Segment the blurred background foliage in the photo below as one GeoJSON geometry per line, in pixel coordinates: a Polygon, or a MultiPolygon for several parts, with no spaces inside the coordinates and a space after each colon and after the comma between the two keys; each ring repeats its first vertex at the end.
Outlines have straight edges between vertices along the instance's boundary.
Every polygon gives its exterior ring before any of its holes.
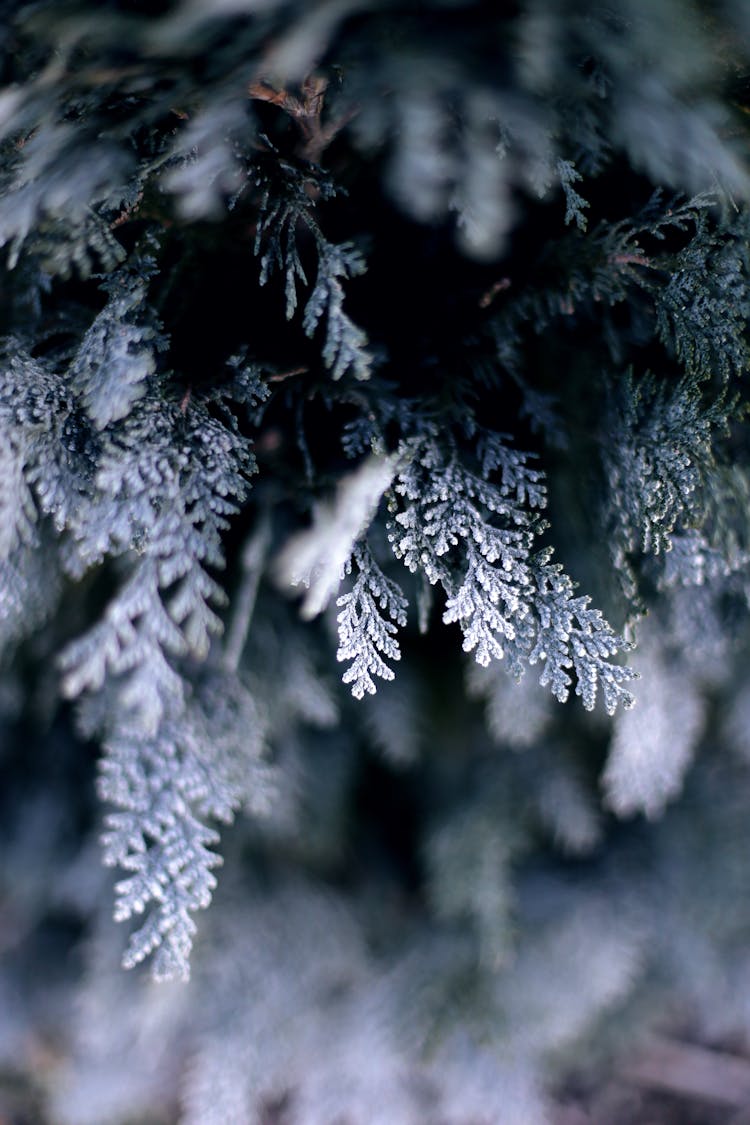
{"type": "Polygon", "coordinates": [[[3,3],[0,24],[0,459],[0,764],[0,1121],[5,1125],[345,1125],[627,1125],[648,1121],[740,1124],[750,1107],[750,632],[748,428],[750,7],[742,0],[521,0],[495,3],[464,0],[164,0],[3,3]]]}

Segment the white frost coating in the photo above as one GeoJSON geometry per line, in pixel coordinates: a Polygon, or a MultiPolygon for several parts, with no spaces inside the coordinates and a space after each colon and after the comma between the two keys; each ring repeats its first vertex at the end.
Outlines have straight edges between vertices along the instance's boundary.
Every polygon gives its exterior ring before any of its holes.
{"type": "Polygon", "coordinates": [[[396,457],[371,454],[357,469],[343,478],[338,485],[332,502],[319,504],[315,510],[312,527],[292,537],[277,560],[276,569],[277,582],[283,587],[303,585],[308,588],[301,607],[302,618],[312,619],[323,611],[339,588],[345,566],[351,555],[354,544],[370,522],[381,498],[393,479],[397,462],[396,457]]]}
{"type": "Polygon", "coordinates": [[[441,584],[447,596],[443,617],[444,624],[458,623],[463,634],[463,647],[482,667],[503,659],[517,679],[527,666],[539,665],[538,682],[564,703],[573,685],[586,710],[592,710],[600,693],[607,711],[613,715],[619,704],[629,707],[634,699],[625,685],[635,677],[631,669],[610,661],[617,651],[628,647],[584,596],[575,596],[575,583],[552,558],[552,549],[535,550],[536,540],[546,527],[538,513],[547,504],[543,473],[530,467],[530,456],[507,447],[503,434],[487,434],[476,444],[481,476],[463,464],[455,453],[446,458],[433,437],[422,438],[405,445],[404,463],[398,470],[394,493],[406,502],[389,523],[389,538],[394,553],[412,573],[421,569],[431,585],[441,584]]]}
{"type": "Polygon", "coordinates": [[[357,576],[351,589],[338,598],[336,604],[341,609],[337,617],[339,640],[337,660],[352,662],[343,676],[343,682],[352,685],[352,694],[360,700],[366,692],[371,695],[377,691],[373,676],[392,681],[395,675],[385,660],[400,660],[400,649],[396,635],[397,627],[406,625],[407,603],[399,587],[385,577],[365,544],[356,544],[345,568],[346,573],[356,572],[357,576]]]}
{"type": "Polygon", "coordinates": [[[640,812],[651,818],[658,816],[668,802],[678,794],[704,726],[705,706],[698,688],[683,671],[668,666],[652,642],[642,642],[631,663],[641,676],[637,706],[617,715],[607,763],[602,780],[606,795],[606,804],[616,813],[624,816],[640,812]]]}
{"type": "Polygon", "coordinates": [[[485,668],[473,661],[467,668],[467,687],[472,697],[484,699],[486,706],[486,719],[491,736],[497,745],[520,750],[531,746],[543,737],[545,729],[551,720],[553,703],[550,694],[540,686],[533,676],[524,676],[517,683],[503,665],[495,662],[485,668]]]}

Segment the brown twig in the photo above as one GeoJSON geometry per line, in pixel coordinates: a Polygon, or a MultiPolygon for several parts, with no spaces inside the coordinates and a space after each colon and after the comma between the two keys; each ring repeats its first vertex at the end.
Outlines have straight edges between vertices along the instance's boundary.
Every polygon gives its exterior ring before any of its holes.
{"type": "Polygon", "coordinates": [[[750,1062],[738,1056],[666,1039],[654,1039],[647,1048],[621,1068],[622,1077],[638,1085],[739,1110],[750,1107],[750,1062]]]}
{"type": "Polygon", "coordinates": [[[511,279],[507,277],[503,277],[494,283],[480,298],[479,305],[482,308],[487,308],[492,304],[495,298],[500,292],[508,289],[511,285],[511,279]]]}
{"type": "Polygon", "coordinates": [[[611,255],[609,260],[616,265],[638,265],[651,268],[653,264],[650,259],[643,254],[638,252],[631,252],[629,253],[622,253],[611,255]]]}
{"type": "Polygon", "coordinates": [[[287,379],[300,374],[304,374],[308,372],[309,368],[305,366],[301,366],[279,373],[272,374],[268,378],[268,383],[275,383],[284,381],[287,379]]]}
{"type": "Polygon", "coordinates": [[[324,124],[322,119],[329,79],[319,74],[312,74],[302,82],[299,96],[286,90],[277,90],[263,80],[250,83],[247,91],[252,99],[265,102],[278,107],[293,119],[299,130],[301,143],[297,151],[298,156],[313,163],[319,163],[323,153],[341,130],[358,113],[358,107],[352,107],[339,117],[324,124]]]}
{"type": "Polygon", "coordinates": [[[132,204],[124,209],[110,224],[110,230],[116,229],[127,221],[134,213],[138,208],[143,198],[143,190],[141,190],[132,204]]]}

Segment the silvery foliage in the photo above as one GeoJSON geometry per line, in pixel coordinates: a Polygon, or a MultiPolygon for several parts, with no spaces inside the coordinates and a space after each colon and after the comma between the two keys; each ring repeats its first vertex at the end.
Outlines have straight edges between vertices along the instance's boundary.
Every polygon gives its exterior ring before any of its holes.
{"type": "Polygon", "coordinates": [[[667,803],[679,793],[703,732],[706,718],[706,700],[690,669],[659,650],[658,642],[645,627],[632,663],[641,676],[637,707],[616,716],[607,762],[602,778],[606,804],[621,817],[640,812],[652,818],[662,813],[667,803]]]}
{"type": "Polygon", "coordinates": [[[343,682],[351,685],[352,694],[360,700],[365,693],[374,694],[376,687],[373,676],[392,681],[394,674],[386,660],[400,660],[400,648],[396,638],[397,626],[405,626],[407,602],[399,587],[384,575],[366,544],[356,544],[344,573],[355,575],[351,588],[337,599],[339,610],[337,618],[339,643],[337,660],[352,662],[343,675],[343,682]]]}
{"type": "Polygon", "coordinates": [[[0,608],[4,644],[16,639],[53,611],[59,589],[59,562],[49,548],[48,528],[40,522],[40,515],[49,516],[59,532],[75,517],[79,486],[78,472],[88,465],[88,449],[84,443],[74,443],[73,403],[64,383],[48,363],[32,358],[21,340],[7,339],[2,342],[2,365],[0,369],[0,443],[4,465],[2,550],[0,560],[3,581],[0,608]],[[40,580],[46,569],[47,578],[40,580]]]}
{"type": "Polygon", "coordinates": [[[183,1093],[183,1125],[213,1125],[226,1120],[254,1120],[264,1107],[290,1100],[296,1120],[315,1125],[346,1118],[385,1125],[394,1119],[418,1124],[418,1103],[403,1076],[404,1069],[385,994],[356,915],[335,894],[321,894],[314,884],[284,881],[273,895],[260,895],[251,910],[239,905],[225,914],[213,936],[217,955],[210,957],[207,974],[196,983],[215,997],[194,1041],[183,1093]],[[242,997],[255,994],[257,1003],[233,1005],[239,990],[242,997]],[[244,941],[252,947],[252,957],[236,957],[244,941]],[[308,1018],[298,1019],[301,1009],[308,1018]]]}
{"type": "Polygon", "coordinates": [[[581,173],[577,170],[573,161],[558,158],[556,168],[560,183],[565,197],[566,205],[565,221],[567,225],[574,222],[580,231],[586,232],[588,220],[585,212],[589,205],[588,201],[577,191],[573,185],[583,180],[581,173]]]}
{"type": "MultiPolygon", "coordinates": [[[[734,411],[734,401],[722,392],[706,403],[701,384],[687,375],[672,383],[647,373],[637,378],[629,371],[612,387],[606,437],[602,442],[602,455],[608,488],[607,503],[611,533],[610,544],[612,556],[629,594],[635,593],[632,563],[637,553],[664,555],[676,548],[675,558],[664,562],[673,584],[680,559],[686,563],[683,581],[695,581],[695,569],[735,569],[738,559],[727,558],[722,564],[710,542],[711,527],[718,468],[716,462],[716,437],[724,431],[734,411]]],[[[728,545],[725,555],[737,555],[728,545]]]]}
{"type": "Polygon", "coordinates": [[[426,717],[427,699],[424,685],[417,669],[407,662],[399,668],[398,676],[389,688],[387,705],[383,706],[382,694],[376,698],[365,695],[361,704],[363,726],[368,742],[379,756],[397,770],[407,769],[418,763],[427,743],[427,728],[426,717]]]}
{"type": "Polygon", "coordinates": [[[291,538],[277,562],[278,581],[283,586],[304,586],[306,591],[301,607],[301,615],[309,620],[324,610],[337,590],[348,566],[350,570],[352,549],[371,521],[383,494],[391,483],[395,469],[395,458],[371,453],[355,470],[343,476],[338,483],[333,501],[316,504],[313,512],[312,525],[291,538]]]}
{"type": "Polygon", "coordinates": [[[491,1106],[494,1120],[547,1125],[553,1118],[547,1092],[548,1063],[586,1036],[631,993],[643,971],[643,934],[628,910],[626,921],[594,892],[582,897],[561,883],[535,888],[535,904],[521,900],[516,918],[525,938],[523,954],[512,956],[502,970],[486,964],[472,984],[482,992],[481,1004],[465,990],[475,968],[468,943],[436,927],[426,935],[406,924],[405,940],[397,949],[375,952],[366,938],[373,912],[390,915],[394,905],[355,900],[311,880],[280,875],[271,889],[254,884],[251,904],[236,892],[218,902],[207,923],[210,942],[188,990],[124,978],[118,970],[117,934],[101,920],[85,952],[86,979],[72,1025],[73,1048],[49,1102],[60,1125],[93,1125],[108,1115],[117,1122],[134,1109],[171,1097],[181,1125],[211,1125],[229,1120],[253,1120],[283,1104],[301,1125],[323,1125],[346,1116],[359,1123],[401,1122],[420,1125],[428,1114],[463,1125],[491,1106]],[[111,1019],[112,1003],[128,1009],[122,1020],[111,1019]],[[118,1079],[125,1061],[128,1073],[128,1091],[118,1079]],[[427,1030],[434,1048],[425,1054],[422,1035],[427,1030]]]}
{"type": "MultiPolygon", "coordinates": [[[[32,321],[28,337],[5,341],[0,376],[0,620],[8,643],[54,612],[62,581],[83,579],[77,604],[97,611],[92,570],[102,567],[112,595],[91,628],[62,657],[64,690],[79,701],[80,728],[105,742],[100,791],[112,808],[106,826],[106,858],[122,869],[117,914],[144,920],[124,955],[130,965],[153,953],[157,976],[185,976],[196,912],[214,893],[216,828],[243,806],[261,812],[272,785],[279,795],[267,820],[241,826],[268,861],[270,910],[258,895],[208,919],[231,929],[225,944],[208,942],[195,1004],[182,992],[185,1022],[158,1019],[171,994],[151,989],[135,1012],[125,987],[91,986],[100,1008],[81,1017],[102,1049],[60,1121],[130,1118],[176,1101],[174,1086],[189,1041],[195,1066],[183,1086],[183,1116],[199,1122],[275,1112],[292,1082],[300,1121],[495,1118],[524,1125],[546,1120],[547,1058],[577,1043],[601,1012],[626,998],[640,965],[660,950],[645,990],[678,964],[683,992],[720,979],[715,999],[696,997],[729,1032],[740,1005],[748,885],[744,776],[717,763],[686,778],[686,802],[642,830],[654,861],[596,895],[533,852],[531,879],[520,868],[540,834],[574,854],[588,855],[603,829],[585,772],[589,717],[565,733],[547,692],[513,728],[497,681],[484,680],[495,747],[454,697],[455,728],[393,742],[394,722],[413,730],[414,698],[384,695],[370,740],[407,762],[443,743],[419,778],[428,885],[415,894],[369,867],[365,877],[378,917],[366,936],[396,953],[378,981],[356,928],[325,891],[284,893],[277,865],[346,873],[359,746],[353,724],[335,732],[338,705],[285,608],[262,606],[241,675],[233,604],[228,645],[220,646],[222,535],[246,494],[253,453],[232,412],[263,393],[239,356],[228,379],[206,370],[211,385],[175,389],[158,366],[162,327],[149,305],[149,247],[128,256],[133,232],[155,217],[166,231],[225,216],[226,202],[247,192],[236,228],[257,232],[262,281],[282,275],[290,314],[319,350],[344,408],[365,401],[365,430],[379,410],[401,458],[390,496],[392,549],[413,573],[426,623],[429,591],[440,587],[481,676],[540,665],[542,683],[563,699],[574,685],[588,708],[600,687],[608,709],[628,700],[629,671],[612,661],[620,641],[539,543],[546,492],[541,474],[503,438],[487,439],[477,456],[452,446],[447,430],[420,430],[409,388],[362,381],[375,367],[365,336],[344,311],[344,282],[364,269],[357,248],[329,241],[322,207],[330,186],[320,169],[270,148],[248,103],[248,80],[257,67],[292,85],[344,49],[339,106],[357,114],[342,147],[347,172],[358,143],[367,189],[351,208],[358,235],[386,235],[383,211],[369,222],[380,173],[400,207],[438,239],[454,217],[459,247],[475,260],[497,258],[531,194],[557,208],[565,238],[550,240],[552,284],[502,274],[477,319],[489,353],[438,389],[468,396],[478,383],[529,419],[541,443],[570,451],[568,483],[583,445],[567,424],[584,381],[600,410],[599,354],[561,369],[559,402],[524,367],[525,331],[591,326],[585,310],[603,311],[611,362],[619,372],[647,341],[686,371],[670,383],[621,379],[615,431],[603,434],[611,503],[626,505],[608,524],[622,564],[645,543],[663,569],[638,570],[676,606],[672,648],[643,653],[642,670],[673,697],[692,696],[676,717],[644,693],[649,729],[677,735],[663,764],[626,708],[618,712],[605,787],[615,811],[657,813],[678,788],[706,717],[695,662],[711,667],[717,694],[727,677],[711,648],[723,619],[709,613],[748,561],[736,511],[746,512],[747,482],[712,460],[725,408],[717,385],[746,370],[747,173],[736,157],[737,123],[712,86],[717,43],[677,0],[598,5],[530,0],[508,19],[513,66],[477,67],[451,33],[460,5],[429,4],[394,34],[390,6],[196,0],[144,18],[134,5],[22,4],[18,82],[0,92],[4,161],[0,177],[0,239],[14,264],[37,263],[36,299],[75,318],[56,280],[105,270],[105,307],[82,323],[32,321]],[[689,193],[722,182],[740,201],[736,219],[701,221],[701,201],[584,230],[606,193],[588,182],[612,157],[689,193]],[[162,1047],[160,1075],[131,1091],[129,1050],[153,1055],[162,1047]],[[622,887],[636,885],[658,906],[647,923],[622,887]],[[262,763],[266,716],[267,699],[279,777],[262,763]],[[414,922],[413,957],[403,956],[402,937],[414,922]],[[605,319],[618,302],[628,325],[605,319]],[[97,1067],[114,1038],[105,1080],[97,1067]],[[135,66],[121,65],[125,40],[135,66]]],[[[354,694],[368,695],[398,657],[404,599],[369,513],[344,533],[349,581],[339,595],[340,654],[354,694]]],[[[39,817],[24,826],[25,861],[46,890],[52,848],[40,849],[39,817]]],[[[35,1080],[45,1068],[32,1035],[24,1036],[35,1080]]],[[[335,594],[343,555],[337,554],[320,601],[335,594]]],[[[736,750],[745,754],[740,706],[730,715],[736,750]]],[[[60,803],[56,777],[43,792],[42,813],[60,803]]],[[[294,448],[292,414],[275,435],[294,448]]],[[[360,433],[349,448],[358,457],[373,447],[360,433]]],[[[86,881],[66,870],[81,903],[86,881]]],[[[739,0],[724,6],[746,25],[739,0]]]]}
{"type": "Polygon", "coordinates": [[[508,799],[493,791],[489,799],[481,797],[467,800],[461,810],[437,824],[425,841],[425,855],[429,901],[436,918],[446,922],[469,921],[476,934],[480,962],[487,967],[498,969],[512,957],[512,916],[516,905],[513,868],[528,847],[528,837],[522,820],[513,817],[508,799]]]}
{"type": "Polygon", "coordinates": [[[143,251],[134,262],[127,263],[111,273],[101,284],[109,299],[86,332],[77,351],[68,373],[70,382],[97,430],[102,430],[110,423],[126,416],[135,400],[145,393],[144,381],[156,371],[155,349],[166,344],[147,303],[148,284],[157,269],[155,257],[143,251]]]}
{"type": "Polygon", "coordinates": [[[626,552],[637,550],[658,554],[671,548],[671,536],[681,519],[688,523],[699,517],[706,472],[712,462],[711,417],[703,411],[699,393],[687,383],[667,384],[648,374],[636,382],[630,374],[618,386],[619,417],[609,430],[610,439],[603,451],[612,495],[612,503],[618,516],[619,550],[626,552]]]}
{"type": "MultiPolygon", "coordinates": [[[[189,990],[125,976],[118,970],[122,936],[101,918],[84,951],[85,976],[65,1042],[73,1047],[50,1079],[48,1106],[60,1125],[124,1120],[155,1105],[178,1105],[181,1125],[225,1120],[233,1113],[251,1117],[286,1104],[296,1121],[324,1125],[334,1112],[362,1120],[423,1121],[427,1111],[463,1125],[489,1105],[499,1120],[550,1124],[560,1112],[549,1100],[549,1078],[580,1057],[582,1042],[597,1058],[608,1037],[628,1035],[627,1024],[659,1019],[676,986],[700,1012],[701,1025],[722,1036],[748,1024],[745,994],[748,966],[745,933],[748,883],[746,789],[727,795],[726,763],[701,763],[684,802],[641,831],[652,847],[636,859],[638,894],[627,876],[633,855],[606,858],[586,884],[562,871],[518,871],[513,917],[517,943],[501,964],[478,965],[464,926],[411,927],[400,899],[355,900],[314,881],[278,875],[270,888],[254,885],[248,902],[246,872],[239,887],[226,880],[207,923],[208,939],[189,990]],[[394,912],[404,939],[396,949],[377,950],[368,939],[368,920],[394,912]],[[376,1083],[378,1110],[369,1114],[376,1083]],[[425,1035],[433,1048],[424,1054],[425,1035]]],[[[489,828],[486,819],[476,824],[480,836],[489,828]]]]}
{"type": "Polygon", "coordinates": [[[688,218],[694,233],[685,246],[672,257],[667,283],[655,289],[656,325],[659,337],[676,357],[690,379],[727,382],[731,378],[744,376],[750,360],[750,350],[744,329],[750,309],[744,281],[750,264],[747,235],[748,217],[744,209],[738,211],[717,229],[712,229],[709,223],[706,204],[712,203],[712,197],[707,195],[669,209],[688,218]]]}
{"type": "Polygon", "coordinates": [[[352,685],[352,693],[357,699],[376,692],[373,676],[392,681],[394,675],[386,660],[400,660],[400,649],[396,636],[397,626],[405,626],[407,602],[400,588],[381,571],[366,540],[366,531],[372,521],[383,494],[392,482],[396,467],[396,457],[371,453],[358,467],[340,480],[333,501],[315,506],[311,527],[294,535],[286,545],[276,564],[277,579],[282,586],[304,586],[306,590],[300,612],[305,619],[315,617],[324,610],[346,576],[354,576],[350,589],[336,597],[339,646],[336,659],[352,663],[343,675],[343,682],[352,685]]]}
{"type": "MultiPolygon", "coordinates": [[[[501,435],[488,433],[479,439],[475,469],[462,463],[456,450],[449,456],[432,436],[404,441],[396,457],[388,536],[394,553],[412,573],[422,573],[431,586],[441,585],[447,597],[442,621],[459,624],[464,636],[463,648],[482,666],[503,658],[515,678],[520,678],[528,665],[542,664],[539,680],[563,703],[568,697],[575,673],[575,692],[591,711],[600,689],[609,714],[621,703],[630,707],[633,698],[626,685],[633,677],[633,671],[610,660],[625,645],[586,597],[574,597],[574,583],[552,559],[550,548],[535,550],[537,537],[547,528],[539,513],[547,505],[543,472],[528,465],[529,458],[512,449],[501,435]]],[[[339,661],[353,661],[343,677],[357,699],[376,691],[374,676],[390,681],[394,674],[387,662],[401,659],[396,627],[406,625],[407,601],[398,585],[384,574],[363,537],[355,546],[344,571],[354,575],[351,588],[338,598],[339,661]]]]}
{"type": "MultiPolygon", "coordinates": [[[[105,748],[100,787],[103,798],[120,809],[108,819],[104,859],[125,869],[129,876],[118,886],[118,918],[147,913],[146,922],[133,937],[125,962],[133,964],[157,948],[156,975],[185,975],[194,926],[190,913],[209,902],[218,856],[210,849],[218,837],[205,818],[227,822],[254,790],[262,794],[266,778],[256,766],[261,750],[261,725],[250,697],[231,672],[225,674],[223,688],[207,694],[188,690],[178,664],[186,658],[204,660],[222,624],[215,610],[225,602],[223,592],[209,571],[223,566],[222,534],[246,494],[255,459],[226,404],[195,396],[186,403],[154,377],[160,333],[145,301],[153,260],[139,251],[106,281],[107,300],[71,354],[34,360],[19,341],[6,340],[0,390],[0,418],[6,462],[4,566],[7,572],[3,612],[11,636],[15,618],[37,611],[14,576],[34,577],[24,558],[47,535],[39,517],[48,517],[59,536],[58,566],[76,580],[107,559],[120,560],[121,582],[98,623],[69,645],[61,657],[64,693],[70,698],[88,697],[82,716],[86,731],[103,737],[105,748]],[[235,720],[248,737],[241,747],[232,733],[235,720]]],[[[33,596],[55,597],[54,569],[33,596]]],[[[244,375],[248,400],[263,393],[244,375]]],[[[243,373],[234,368],[234,383],[243,384],[243,373]]]]}
{"type": "Polygon", "coordinates": [[[321,193],[323,199],[332,197],[336,190],[330,181],[321,176],[305,175],[280,161],[280,174],[271,180],[265,175],[262,165],[255,169],[255,186],[261,191],[255,247],[261,265],[260,284],[264,286],[276,272],[283,273],[287,319],[291,319],[298,308],[298,285],[306,287],[308,283],[297,241],[302,229],[312,236],[317,254],[317,275],[305,301],[302,323],[305,334],[311,338],[321,329],[323,339],[321,357],[336,381],[351,372],[356,379],[369,379],[372,361],[364,332],[352,321],[343,308],[344,296],[343,281],[360,275],[366,271],[365,259],[351,243],[335,244],[326,239],[315,216],[311,192],[321,193]]]}
{"type": "Polygon", "coordinates": [[[218,856],[210,850],[217,837],[204,818],[228,821],[249,795],[246,782],[260,780],[250,766],[260,755],[259,721],[244,688],[228,673],[222,690],[234,698],[236,729],[228,719],[220,691],[213,694],[208,712],[202,714],[199,696],[188,691],[177,664],[183,658],[206,659],[212,637],[223,627],[214,607],[224,604],[223,592],[207,569],[223,566],[221,536],[246,491],[253,460],[248,444],[227,417],[218,419],[201,401],[189,403],[186,410],[155,392],[136,403],[125,421],[106,432],[93,486],[70,529],[80,570],[108,556],[125,556],[127,577],[105,611],[104,618],[65,650],[61,659],[64,692],[73,699],[85,693],[105,693],[89,710],[89,724],[104,737],[105,752],[100,789],[103,797],[123,810],[110,816],[105,841],[105,861],[122,866],[130,875],[118,885],[117,917],[124,919],[147,912],[145,923],[133,934],[125,963],[134,964],[158,948],[154,971],[158,976],[186,975],[194,925],[190,914],[209,903],[218,856]]]}
{"type": "Polygon", "coordinates": [[[502,663],[495,662],[485,666],[472,662],[467,669],[467,690],[470,695],[485,701],[487,726],[493,740],[499,746],[522,750],[543,741],[546,732],[554,717],[554,704],[548,693],[541,688],[533,678],[524,676],[520,682],[515,682],[502,663]]]}
{"type": "Polygon", "coordinates": [[[393,550],[411,572],[423,572],[431,585],[441,584],[447,596],[443,621],[458,623],[464,636],[463,647],[482,665],[505,658],[510,671],[519,678],[529,665],[541,664],[540,681],[561,701],[567,700],[575,676],[575,692],[590,711],[600,689],[608,712],[613,713],[620,703],[629,706],[633,699],[626,685],[634,677],[631,670],[610,660],[625,645],[586,596],[574,596],[575,585],[559,564],[552,563],[550,548],[536,549],[536,539],[547,528],[539,513],[547,502],[542,471],[530,467],[528,457],[512,449],[499,435],[488,434],[479,441],[477,468],[467,467],[456,452],[449,454],[433,437],[417,438],[404,453],[404,464],[393,487],[397,498],[389,533],[393,550]]]}
{"type": "Polygon", "coordinates": [[[103,840],[105,864],[125,870],[127,876],[116,884],[115,920],[125,921],[145,915],[145,920],[132,935],[122,961],[125,967],[132,967],[156,950],[151,971],[156,979],[186,978],[196,926],[191,914],[209,905],[216,882],[212,870],[223,862],[214,849],[220,838],[212,824],[230,824],[239,808],[263,814],[273,786],[268,768],[262,765],[263,724],[252,696],[236,678],[210,669],[185,706],[171,718],[163,718],[153,736],[144,733],[137,722],[122,721],[105,739],[99,789],[101,798],[118,810],[106,816],[103,840]]]}

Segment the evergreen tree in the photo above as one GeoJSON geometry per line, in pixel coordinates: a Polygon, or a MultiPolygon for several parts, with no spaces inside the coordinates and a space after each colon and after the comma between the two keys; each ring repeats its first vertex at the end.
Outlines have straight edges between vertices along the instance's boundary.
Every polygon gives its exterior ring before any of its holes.
{"type": "Polygon", "coordinates": [[[2,763],[0,901],[0,1116],[66,1125],[161,1123],[556,1125],[569,1102],[598,1122],[637,1122],[644,1104],[613,1104],[609,1079],[650,1035],[743,1050],[750,1034],[749,722],[750,496],[746,371],[750,358],[750,18],[744,0],[557,0],[304,3],[300,0],[65,0],[5,4],[0,33],[0,616],[2,763]]]}

